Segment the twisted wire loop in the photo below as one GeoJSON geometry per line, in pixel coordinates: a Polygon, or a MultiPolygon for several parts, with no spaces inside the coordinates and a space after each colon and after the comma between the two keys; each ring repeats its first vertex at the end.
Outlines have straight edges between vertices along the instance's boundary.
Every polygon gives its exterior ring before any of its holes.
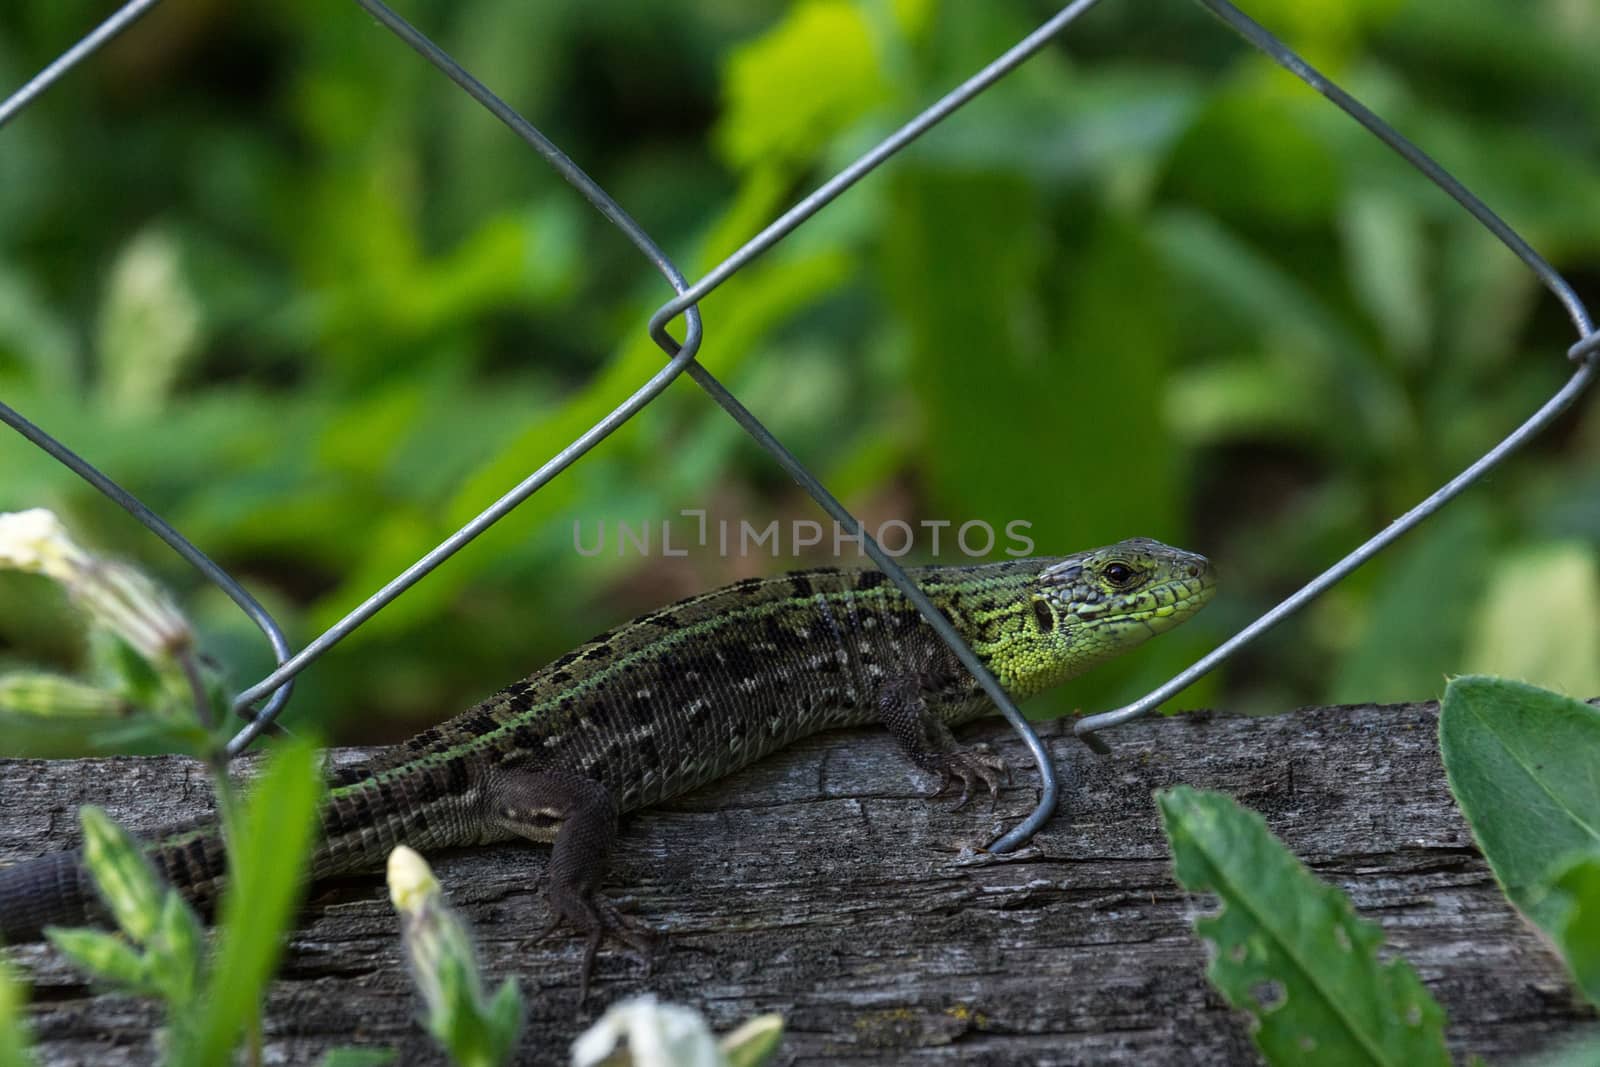
{"type": "Polygon", "coordinates": [[[1579,366],[1563,386],[1531,416],[1459,474],[1322,573],[1166,683],[1121,708],[1080,719],[1074,726],[1075,733],[1098,753],[1110,750],[1096,732],[1142,716],[1214,669],[1240,649],[1317,597],[1435,512],[1546,427],[1575,401],[1596,376],[1600,341],[1585,306],[1568,282],[1504,221],[1441,166],[1350,95],[1313,68],[1259,24],[1226,0],[1197,0],[1241,36],[1339,107],[1456,201],[1515,254],[1561,302],[1581,338],[1567,353],[1579,366]]]}
{"type": "Polygon", "coordinates": [[[1593,331],[1574,344],[1568,351],[1569,360],[1576,363],[1580,363],[1600,355],[1600,331],[1593,331]]]}
{"type": "MultiPolygon", "coordinates": [[[[0,420],[123,508],[223,591],[265,635],[278,665],[286,662],[290,652],[288,641],[272,615],[234,578],[140,500],[78,454],[10,406],[0,400],[0,420]]],[[[76,66],[148,12],[160,0],[130,0],[0,103],[0,128],[7,124],[76,66]]],[[[274,693],[261,714],[270,722],[288,701],[292,690],[287,684],[274,693]]],[[[209,708],[197,707],[201,722],[207,721],[209,708]]],[[[205,695],[197,690],[197,700],[203,700],[205,695]]]]}
{"type": "MultiPolygon", "coordinates": [[[[1040,793],[1034,808],[1023,821],[987,846],[993,852],[1011,851],[1027,840],[1054,812],[1060,791],[1054,767],[1041,741],[1000,684],[943,615],[858,521],[777,438],[704,367],[693,360],[700,336],[697,305],[701,299],[901,149],[1024,61],[1100,0],[1077,0],[807,196],[692,286],[643,228],[569,157],[429,39],[379,0],[356,0],[365,9],[520,136],[633,243],[670,283],[677,295],[654,314],[646,328],[669,358],[669,369],[687,368],[688,375],[800,484],[827,513],[860,540],[865,552],[889,577],[966,666],[1029,748],[1040,775],[1040,793]],[[689,331],[681,344],[666,331],[667,323],[687,311],[689,331]]],[[[291,676],[301,656],[239,698],[260,698],[276,675],[291,676]]],[[[385,589],[370,601],[372,612],[382,606],[385,589]]],[[[315,641],[303,654],[308,661],[321,651],[315,641]]],[[[363,620],[352,616],[351,625],[334,640],[363,620]]],[[[239,735],[247,745],[249,728],[239,735]]]]}
{"type": "MultiPolygon", "coordinates": [[[[698,303],[888,159],[1035,54],[1100,0],[1075,0],[802,199],[692,285],[646,231],[563,151],[426,36],[379,0],[355,0],[360,6],[520,137],[633,244],[669,284],[675,295],[650,317],[646,330],[668,357],[667,363],[627,398],[557,454],[305,647],[292,655],[280,628],[260,604],[218,565],[126,490],[18,412],[0,402],[0,419],[121,506],[227,593],[268,638],[278,666],[237,697],[234,709],[250,721],[227,744],[230,757],[246,748],[281,712],[299,672],[576,461],[660,394],[679,374],[687,374],[835,520],[860,539],[862,546],[957,655],[1026,743],[1039,769],[1041,788],[1037,805],[1026,818],[987,847],[996,853],[1022,845],[1053,814],[1059,793],[1056,775],[1044,747],[1002,687],[949,623],[856,519],[764,425],[696,359],[705,338],[698,303]],[[685,324],[681,343],[667,327],[681,316],[685,324]]],[[[1075,733],[1097,751],[1109,751],[1096,732],[1143,715],[1219,665],[1246,644],[1315,598],[1441,507],[1541,430],[1575,400],[1600,370],[1600,336],[1572,287],[1510,227],[1439,165],[1226,0],[1196,0],[1229,26],[1348,114],[1459,203],[1525,263],[1563,304],[1580,337],[1566,354],[1578,366],[1568,381],[1528,419],[1449,482],[1299,590],[1172,679],[1134,703],[1078,721],[1075,733]]],[[[130,0],[0,104],[1,127],[76,65],[156,5],[158,0],[130,0]]]]}

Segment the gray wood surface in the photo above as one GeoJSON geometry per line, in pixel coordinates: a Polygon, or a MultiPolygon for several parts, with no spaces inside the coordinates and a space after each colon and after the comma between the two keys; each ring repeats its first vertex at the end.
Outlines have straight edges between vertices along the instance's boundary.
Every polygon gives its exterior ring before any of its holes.
{"type": "MultiPolygon", "coordinates": [[[[1411,962],[1449,1014],[1452,1048],[1505,1064],[1592,1020],[1554,957],[1503,901],[1450,799],[1437,755],[1434,705],[1308,709],[1270,720],[1198,715],[1139,723],[1111,733],[1115,754],[1098,758],[1066,734],[1047,738],[1064,780],[1064,809],[1024,853],[1003,859],[962,853],[1027,810],[1033,789],[1018,784],[991,815],[986,801],[958,814],[921,798],[930,785],[879,731],[842,732],[811,740],[719,784],[626,822],[609,884],[626,909],[670,935],[652,977],[617,950],[602,955],[590,1009],[644,990],[701,1008],[720,1031],[757,1012],[780,1011],[789,1022],[783,1064],[1221,1064],[1257,1062],[1243,1021],[1204,982],[1205,951],[1189,922],[1212,904],[1175,886],[1150,793],[1179,782],[1226,791],[1254,810],[1321,876],[1342,887],[1411,962]]],[[[312,1063],[334,1045],[395,1046],[404,1065],[441,1063],[420,1028],[393,915],[377,876],[317,887],[308,903],[266,1012],[266,1063],[312,1063]]],[[[581,945],[567,932],[530,944],[546,917],[540,894],[545,851],[506,846],[430,857],[455,904],[475,926],[490,975],[518,974],[533,1006],[520,1063],[561,1064],[578,1029],[575,980],[581,945]]],[[[0,864],[75,841],[77,804],[99,802],[131,828],[147,830],[210,805],[203,771],[178,758],[0,762],[0,864]]],[[[44,1064],[151,1063],[152,1005],[133,998],[95,993],[43,945],[6,950],[34,986],[32,1017],[44,1064]]],[[[967,733],[993,742],[1031,780],[1021,748],[996,721],[967,733]]]]}

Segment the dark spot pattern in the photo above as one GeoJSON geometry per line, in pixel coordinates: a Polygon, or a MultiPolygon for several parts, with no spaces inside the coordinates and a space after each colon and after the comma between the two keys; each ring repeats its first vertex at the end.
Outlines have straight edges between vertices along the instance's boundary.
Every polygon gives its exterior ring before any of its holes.
{"type": "MultiPolygon", "coordinates": [[[[652,611],[571,651],[458,716],[361,766],[338,771],[322,816],[326,838],[315,866],[319,873],[380,864],[392,843],[461,844],[487,836],[496,767],[527,764],[595,780],[623,813],[695,787],[821,728],[875,721],[884,687],[913,685],[933,714],[953,723],[985,711],[971,677],[881,571],[823,568],[772,579],[753,578],[652,611]]],[[[1089,603],[1097,593],[1073,584],[1085,569],[1074,556],[1058,560],[1026,560],[908,571],[949,622],[982,650],[1020,628],[1036,633],[1055,623],[1047,605],[1029,606],[1035,594],[1089,603]]],[[[185,852],[182,862],[193,866],[205,848],[185,852]]]]}
{"type": "Polygon", "coordinates": [[[875,569],[861,571],[856,578],[856,588],[861,591],[869,591],[877,588],[889,582],[889,577],[885,572],[875,569]]]}

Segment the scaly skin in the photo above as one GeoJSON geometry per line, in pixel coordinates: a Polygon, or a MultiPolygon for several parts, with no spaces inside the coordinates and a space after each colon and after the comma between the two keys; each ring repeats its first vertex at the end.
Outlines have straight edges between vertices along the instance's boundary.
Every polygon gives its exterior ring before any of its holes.
{"type": "MultiPolygon", "coordinates": [[[[659,609],[596,638],[466,712],[335,778],[321,812],[322,836],[310,866],[313,879],[381,868],[390,850],[403,843],[422,851],[522,838],[553,844],[549,896],[554,920],[567,919],[589,936],[584,980],[604,931],[647,950],[649,937],[614,911],[597,890],[618,816],[697,788],[818,730],[882,721],[917,765],[963,787],[962,804],[977,781],[997,795],[1003,762],[957,746],[948,729],[993,710],[970,674],[881,572],[819,569],[745,581],[659,609]]],[[[1076,555],[909,571],[1015,699],[1025,699],[1178,624],[1206,604],[1214,588],[1206,559],[1140,538],[1076,555]]],[[[76,853],[61,853],[0,871],[0,942],[37,938],[44,924],[75,924],[97,917],[98,906],[76,853]]],[[[206,823],[170,831],[147,846],[160,873],[190,900],[208,906],[220,891],[225,862],[219,830],[206,823]]]]}

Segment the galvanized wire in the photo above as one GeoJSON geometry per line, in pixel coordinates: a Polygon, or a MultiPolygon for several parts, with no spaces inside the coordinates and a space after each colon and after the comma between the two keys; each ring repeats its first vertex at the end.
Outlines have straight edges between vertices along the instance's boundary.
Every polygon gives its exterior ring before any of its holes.
{"type": "MultiPolygon", "coordinates": [[[[666,279],[676,295],[652,314],[646,329],[668,357],[667,363],[623,402],[511,490],[294,655],[278,626],[250,594],[191,543],[103,473],[12,409],[0,403],[0,418],[133,514],[231,597],[267,635],[279,666],[237,698],[234,707],[252,721],[227,744],[230,756],[244,749],[279,713],[299,672],[578,459],[660,394],[679,374],[687,373],[839,523],[859,537],[867,554],[884,570],[962,660],[1030,748],[1039,768],[1042,790],[1032,814],[988,847],[1003,852],[1022,844],[1053,812],[1058,795],[1054,772],[1043,747],[1004,690],[947,621],[829,491],[696,358],[705,337],[697,303],[884,162],[1041,49],[1100,0],[1076,0],[809,194],[692,285],[639,224],[555,144],[414,27],[378,0],[356,0],[369,13],[521,137],[636,247],[666,279]],[[686,331],[681,344],[668,333],[668,324],[682,315],[686,331]]],[[[1513,251],[1563,303],[1580,336],[1567,355],[1579,365],[1571,377],[1536,413],[1456,477],[1294,594],[1174,678],[1131,705],[1078,721],[1075,732],[1094,748],[1106,750],[1095,731],[1142,715],[1210,671],[1243,646],[1329,588],[1438,509],[1546,426],[1590,384],[1600,362],[1600,340],[1577,293],[1515,231],[1426,155],[1226,0],[1197,0],[1241,35],[1330,99],[1452,197],[1513,251]]],[[[0,126],[14,117],[78,62],[154,6],[157,0],[132,0],[0,104],[0,126]]]]}
{"type": "Polygon", "coordinates": [[[1215,668],[1247,644],[1312,601],[1435,512],[1534,436],[1565,410],[1592,381],[1596,373],[1596,335],[1588,311],[1569,283],[1502,219],[1429,156],[1334,83],[1323,76],[1259,24],[1226,0],[1197,0],[1239,34],[1344,111],[1456,201],[1515,254],[1562,303],[1580,338],[1567,355],[1580,365],[1566,383],[1530,417],[1453,479],[1205,656],[1150,693],[1118,709],[1077,720],[1074,732],[1099,753],[1109,750],[1096,731],[1143,716],[1215,668]]]}
{"type": "Polygon", "coordinates": [[[65,51],[25,84],[0,103],[0,127],[2,127],[66,74],[70,69],[111,40],[156,5],[160,0],[130,0],[98,26],[65,51]]]}

